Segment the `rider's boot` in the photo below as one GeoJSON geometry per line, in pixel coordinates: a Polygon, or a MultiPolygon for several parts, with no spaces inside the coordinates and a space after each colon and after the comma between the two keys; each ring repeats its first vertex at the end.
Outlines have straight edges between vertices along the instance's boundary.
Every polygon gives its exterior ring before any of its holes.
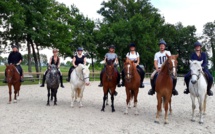
{"type": "Polygon", "coordinates": [[[41,83],[40,87],[44,87],[45,81],[45,79],[46,75],[43,75],[42,84],[41,83]]]}
{"type": "Polygon", "coordinates": [[[172,94],[174,95],[178,95],[178,92],[175,88],[177,81],[178,80],[173,78],[173,89],[172,94]]]}
{"type": "Polygon", "coordinates": [[[190,93],[189,90],[189,80],[185,80],[186,86],[188,87],[184,90],[184,94],[189,94],[190,93]]]}
{"type": "Polygon", "coordinates": [[[152,95],[155,94],[155,87],[154,80],[152,79],[150,79],[150,83],[152,88],[149,90],[148,95],[152,95]]]}
{"type": "Polygon", "coordinates": [[[209,96],[213,96],[213,91],[212,93],[211,89],[213,82],[208,82],[207,89],[207,95],[209,96]]]}
{"type": "Polygon", "coordinates": [[[61,87],[64,88],[63,81],[63,77],[61,75],[60,77],[61,87]]]}
{"type": "Polygon", "coordinates": [[[24,82],[23,76],[21,76],[20,81],[20,82],[24,82]]]}

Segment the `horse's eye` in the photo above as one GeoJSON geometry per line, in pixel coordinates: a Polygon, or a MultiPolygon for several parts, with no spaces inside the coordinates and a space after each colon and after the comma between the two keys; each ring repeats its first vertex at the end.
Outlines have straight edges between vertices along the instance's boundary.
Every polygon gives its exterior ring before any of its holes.
{"type": "Polygon", "coordinates": [[[198,69],[199,72],[202,70],[198,69]]]}

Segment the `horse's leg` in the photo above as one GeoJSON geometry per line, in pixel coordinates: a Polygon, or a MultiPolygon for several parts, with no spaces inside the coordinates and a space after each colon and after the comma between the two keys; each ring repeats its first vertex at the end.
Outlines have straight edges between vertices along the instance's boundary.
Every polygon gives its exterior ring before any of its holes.
{"type": "Polygon", "coordinates": [[[165,106],[164,110],[165,108],[165,122],[163,123],[168,124],[168,107],[170,99],[171,99],[171,95],[167,95],[169,96],[166,96],[164,104],[165,106]]]}
{"type": "Polygon", "coordinates": [[[140,114],[138,113],[137,102],[137,98],[139,90],[138,87],[136,91],[134,91],[134,106],[136,110],[135,111],[135,115],[136,115],[140,114]]]}
{"type": "Polygon", "coordinates": [[[9,100],[8,104],[10,104],[12,99],[11,100],[12,90],[11,84],[8,84],[9,90],[9,100]]]}
{"type": "Polygon", "coordinates": [[[17,92],[17,85],[14,85],[14,103],[17,103],[17,96],[16,98],[17,92]]]}
{"type": "Polygon", "coordinates": [[[53,90],[54,92],[54,105],[57,105],[57,89],[53,90]]]}
{"type": "Polygon", "coordinates": [[[204,100],[203,113],[203,115],[206,115],[206,105],[207,99],[207,95],[206,93],[204,100]]]}
{"type": "Polygon", "coordinates": [[[82,87],[80,90],[80,97],[79,95],[80,99],[80,101],[79,104],[80,102],[79,106],[80,108],[83,107],[82,101],[84,88],[82,87]]]}
{"type": "Polygon", "coordinates": [[[54,95],[52,89],[51,90],[51,97],[50,101],[53,101],[53,97],[54,95]]]}
{"type": "Polygon", "coordinates": [[[124,114],[128,114],[128,105],[130,101],[130,92],[128,88],[126,86],[126,96],[127,94],[126,103],[126,108],[124,114]]]}
{"type": "Polygon", "coordinates": [[[172,108],[171,103],[171,99],[170,97],[169,104],[169,110],[171,116],[172,114],[172,108]]]}
{"type": "Polygon", "coordinates": [[[71,101],[71,107],[74,107],[74,104],[75,92],[74,86],[71,84],[71,92],[72,90],[71,96],[72,100],[71,101]]]}
{"type": "Polygon", "coordinates": [[[196,107],[195,102],[195,98],[191,93],[190,95],[192,102],[192,117],[191,121],[194,122],[195,122],[194,116],[194,112],[196,107]]]}
{"type": "Polygon", "coordinates": [[[108,100],[108,95],[107,93],[106,101],[106,105],[109,105],[108,100]]]}
{"type": "Polygon", "coordinates": [[[162,102],[162,98],[160,94],[158,92],[157,94],[157,111],[155,123],[159,123],[159,116],[161,109],[162,102]]]}
{"type": "Polygon", "coordinates": [[[114,103],[114,93],[113,95],[114,91],[111,95],[111,100],[112,106],[111,104],[112,110],[112,112],[115,112],[114,103]]]}
{"type": "Polygon", "coordinates": [[[204,96],[200,96],[198,99],[199,103],[199,109],[200,117],[199,124],[203,124],[203,112],[204,98],[206,96],[202,95],[204,96]]]}
{"type": "Polygon", "coordinates": [[[48,92],[47,98],[48,96],[47,105],[48,106],[50,106],[49,102],[50,94],[50,90],[51,89],[47,88],[48,92]]]}
{"type": "Polygon", "coordinates": [[[106,111],[104,110],[105,108],[105,102],[107,98],[108,90],[109,89],[103,86],[104,95],[103,98],[103,105],[101,111],[106,111]]]}

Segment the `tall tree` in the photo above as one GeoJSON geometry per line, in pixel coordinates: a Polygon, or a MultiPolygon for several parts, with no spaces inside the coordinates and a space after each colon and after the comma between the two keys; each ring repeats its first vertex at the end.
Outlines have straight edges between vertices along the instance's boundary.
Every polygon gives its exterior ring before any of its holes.
{"type": "Polygon", "coordinates": [[[212,55],[211,59],[212,63],[212,69],[215,70],[215,55],[214,57],[215,53],[215,21],[213,22],[209,22],[204,25],[203,33],[204,41],[205,44],[210,51],[211,49],[212,55]]]}

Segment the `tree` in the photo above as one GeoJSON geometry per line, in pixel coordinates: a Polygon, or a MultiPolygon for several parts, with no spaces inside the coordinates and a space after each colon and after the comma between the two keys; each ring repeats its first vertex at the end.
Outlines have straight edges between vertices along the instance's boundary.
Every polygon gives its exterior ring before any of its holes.
{"type": "Polygon", "coordinates": [[[213,22],[209,22],[204,25],[203,34],[204,43],[209,50],[207,51],[212,50],[212,55],[211,59],[212,63],[212,69],[215,70],[215,65],[214,67],[215,61],[215,55],[214,57],[215,53],[215,21],[213,22]]]}
{"type": "MultiPolygon", "coordinates": [[[[153,57],[157,47],[158,38],[159,30],[163,24],[164,20],[158,12],[158,10],[152,6],[149,0],[137,0],[139,1],[131,0],[110,0],[110,1],[102,3],[102,8],[97,12],[104,17],[103,21],[99,25],[100,33],[98,36],[99,41],[99,45],[98,52],[104,52],[104,50],[108,45],[113,44],[116,46],[116,51],[119,56],[119,60],[122,61],[128,51],[128,45],[132,42],[137,45],[137,50],[140,54],[141,58],[141,63],[145,65],[147,70],[152,70],[153,64],[153,57]]],[[[100,58],[104,58],[104,53],[102,53],[100,58]]],[[[122,68],[122,63],[120,65],[122,68]]]]}

